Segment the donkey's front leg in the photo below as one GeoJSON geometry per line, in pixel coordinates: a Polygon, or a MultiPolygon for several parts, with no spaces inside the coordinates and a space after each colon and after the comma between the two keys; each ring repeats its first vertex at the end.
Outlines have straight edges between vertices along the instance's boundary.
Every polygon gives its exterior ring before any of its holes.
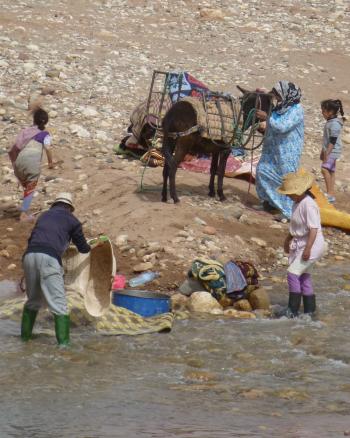
{"type": "Polygon", "coordinates": [[[218,194],[219,198],[222,202],[226,200],[226,198],[223,192],[223,181],[226,168],[227,161],[230,153],[230,149],[225,149],[220,151],[219,157],[218,174],[218,194]]]}
{"type": "Polygon", "coordinates": [[[212,158],[210,170],[210,174],[209,191],[208,196],[213,197],[215,197],[215,177],[217,173],[219,156],[219,152],[213,152],[212,154],[212,158]]]}

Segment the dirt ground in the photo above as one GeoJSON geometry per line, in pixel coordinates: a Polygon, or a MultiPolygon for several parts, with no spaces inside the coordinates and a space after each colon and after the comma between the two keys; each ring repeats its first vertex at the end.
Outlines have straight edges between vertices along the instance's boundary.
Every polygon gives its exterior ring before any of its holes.
{"type": "MultiPolygon", "coordinates": [[[[173,290],[182,281],[194,258],[199,255],[252,260],[264,272],[277,266],[287,225],[277,224],[269,214],[255,212],[252,206],[259,203],[253,185],[248,195],[249,182],[225,178],[225,190],[228,200],[223,204],[207,197],[208,176],[179,170],[177,180],[181,204],[160,203],[161,168],[147,169],[144,176],[145,191],[139,191],[143,169],[138,162],[121,159],[114,155],[112,148],[122,137],[132,109],[147,94],[152,72],[154,68],[187,70],[213,88],[237,94],[235,84],[251,88],[262,86],[271,87],[276,80],[290,78],[302,87],[306,129],[302,165],[314,173],[323,188],[318,159],[324,122],[319,109],[320,99],[340,97],[348,114],[350,110],[349,78],[350,55],[347,45],[343,43],[349,28],[349,9],[346,2],[336,2],[329,16],[328,2],[286,2],[288,13],[272,0],[265,2],[262,10],[253,0],[232,6],[230,2],[211,1],[208,8],[222,12],[223,19],[206,18],[202,12],[208,5],[201,2],[95,1],[30,1],[18,4],[5,0],[0,20],[0,60],[1,74],[0,97],[0,220],[2,233],[0,245],[0,279],[19,279],[22,274],[20,262],[32,225],[19,223],[16,216],[21,194],[14,178],[5,151],[18,130],[29,123],[28,97],[49,86],[53,92],[41,97],[50,114],[49,128],[54,140],[54,159],[64,161],[52,171],[44,166],[33,208],[35,212],[44,211],[58,192],[68,190],[74,193],[77,215],[89,237],[105,232],[113,241],[121,234],[128,234],[128,244],[122,248],[115,246],[118,271],[130,277],[136,264],[144,261],[143,249],[151,242],[160,242],[161,248],[152,258],[153,269],[162,272],[157,287],[173,290]],[[215,236],[208,236],[197,218],[216,229],[215,236]],[[89,131],[80,137],[71,125],[75,124],[89,131]],[[250,238],[260,238],[265,244],[259,245],[250,238]]],[[[337,169],[337,208],[350,212],[348,201],[350,182],[349,150],[344,143],[344,152],[337,169]]],[[[325,231],[336,243],[346,237],[342,233],[325,231]]]]}

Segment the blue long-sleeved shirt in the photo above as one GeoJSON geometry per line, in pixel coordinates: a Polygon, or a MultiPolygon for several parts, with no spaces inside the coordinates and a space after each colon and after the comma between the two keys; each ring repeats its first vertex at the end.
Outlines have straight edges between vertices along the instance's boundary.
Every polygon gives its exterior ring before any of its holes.
{"type": "Polygon", "coordinates": [[[49,210],[45,212],[39,217],[28,241],[28,246],[25,254],[30,253],[43,253],[51,256],[57,259],[62,266],[61,257],[72,241],[80,253],[88,253],[91,249],[84,236],[81,223],[69,210],[62,206],[58,205],[54,205],[49,210]]]}

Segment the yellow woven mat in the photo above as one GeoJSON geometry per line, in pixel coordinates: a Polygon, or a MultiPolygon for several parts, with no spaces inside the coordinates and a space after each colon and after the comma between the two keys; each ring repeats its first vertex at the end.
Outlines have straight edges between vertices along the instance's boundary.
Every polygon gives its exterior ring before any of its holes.
{"type": "MultiPolygon", "coordinates": [[[[174,313],[167,313],[147,318],[142,317],[128,310],[111,304],[107,312],[101,317],[95,318],[88,314],[85,308],[83,296],[77,293],[68,293],[67,297],[71,321],[73,326],[90,326],[99,333],[106,335],[134,335],[167,331],[171,330],[174,319],[174,313]]],[[[5,319],[5,318],[20,321],[25,298],[20,297],[3,301],[0,305],[0,318],[5,319]]],[[[51,327],[52,321],[52,317],[49,311],[43,309],[39,312],[38,320],[42,325],[49,321],[51,327]]]]}

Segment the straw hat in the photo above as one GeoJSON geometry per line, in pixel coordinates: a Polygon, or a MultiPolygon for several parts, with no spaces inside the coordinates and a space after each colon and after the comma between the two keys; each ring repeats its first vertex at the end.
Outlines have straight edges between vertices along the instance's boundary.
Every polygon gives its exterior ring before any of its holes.
{"type": "Polygon", "coordinates": [[[305,171],[301,172],[289,173],[284,176],[282,185],[276,190],[281,194],[288,195],[301,195],[311,188],[313,184],[314,180],[313,176],[309,173],[305,171]]]}
{"type": "Polygon", "coordinates": [[[74,212],[73,198],[71,193],[65,192],[60,192],[54,201],[52,205],[57,204],[55,203],[61,202],[70,205],[73,209],[74,212]]]}

